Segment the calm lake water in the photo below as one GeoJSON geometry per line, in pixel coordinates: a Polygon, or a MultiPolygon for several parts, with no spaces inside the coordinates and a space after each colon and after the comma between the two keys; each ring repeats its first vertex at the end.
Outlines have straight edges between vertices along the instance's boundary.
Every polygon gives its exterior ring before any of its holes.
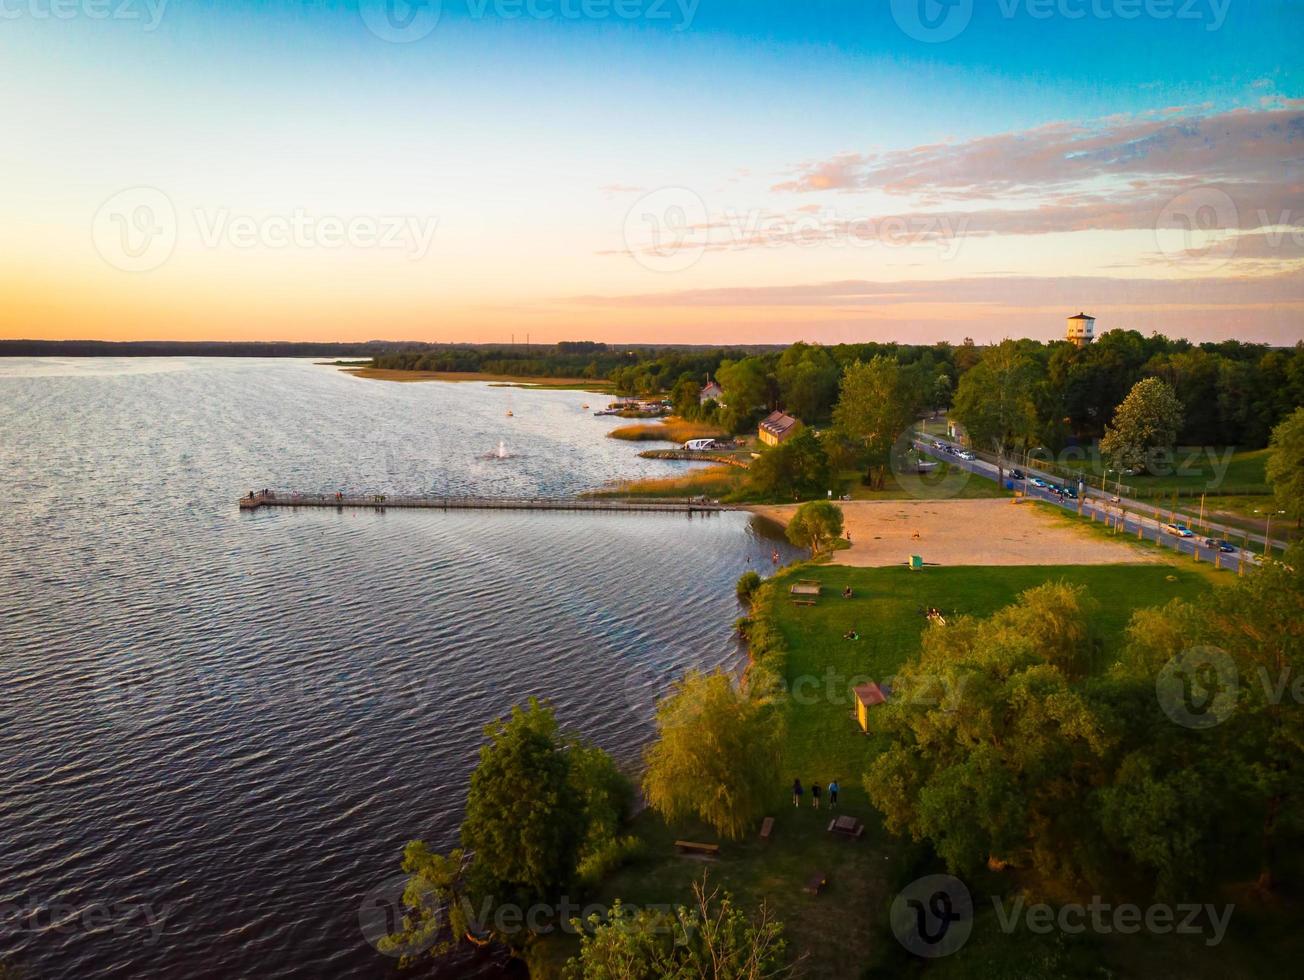
{"type": "MultiPolygon", "coordinates": [[[[416,837],[443,848],[454,844],[483,726],[532,694],[552,699],[563,721],[631,764],[650,735],[654,696],[688,667],[736,666],[734,580],[749,567],[768,568],[773,541],[746,516],[290,511],[238,512],[236,498],[250,489],[570,495],[616,477],[668,474],[683,464],[638,459],[636,445],[602,438],[619,420],[593,418],[602,396],[450,384],[366,382],[304,361],[186,359],[0,360],[0,473],[6,493],[0,544],[0,957],[39,977],[391,976],[394,965],[368,945],[358,910],[374,891],[393,887],[403,844],[416,837]],[[489,459],[502,440],[510,457],[489,459]]],[[[493,975],[499,968],[462,960],[417,975],[493,975]]]]}

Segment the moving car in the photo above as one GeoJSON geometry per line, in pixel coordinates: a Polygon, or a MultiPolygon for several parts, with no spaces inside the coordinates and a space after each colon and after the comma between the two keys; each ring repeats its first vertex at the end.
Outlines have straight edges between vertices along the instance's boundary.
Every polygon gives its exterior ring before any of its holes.
{"type": "Polygon", "coordinates": [[[1162,526],[1164,531],[1182,538],[1187,538],[1194,537],[1194,533],[1182,523],[1167,523],[1162,526]]]}
{"type": "Polygon", "coordinates": [[[1020,469],[1012,469],[1009,474],[1011,479],[1016,480],[1025,480],[1025,474],[1020,469]]]}
{"type": "Polygon", "coordinates": [[[1049,484],[1043,479],[1039,477],[1035,477],[1031,479],[1032,485],[1039,488],[1048,488],[1049,484]]]}
{"type": "Polygon", "coordinates": [[[956,453],[958,457],[967,461],[971,461],[976,458],[974,454],[967,450],[961,450],[956,453]]]}
{"type": "Polygon", "coordinates": [[[1228,540],[1205,537],[1200,541],[1204,546],[1210,548],[1215,548],[1222,553],[1234,553],[1236,549],[1228,540]]]}

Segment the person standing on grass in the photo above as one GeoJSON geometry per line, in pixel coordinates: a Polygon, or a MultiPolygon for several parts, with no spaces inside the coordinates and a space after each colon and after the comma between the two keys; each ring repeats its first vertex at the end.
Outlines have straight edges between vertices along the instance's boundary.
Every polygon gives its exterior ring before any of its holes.
{"type": "Polygon", "coordinates": [[[830,809],[836,808],[838,802],[839,784],[835,778],[828,786],[829,803],[830,809]]]}
{"type": "Polygon", "coordinates": [[[812,805],[815,810],[819,810],[821,789],[819,783],[813,783],[811,787],[812,805]]]}
{"type": "Polygon", "coordinates": [[[794,807],[800,808],[801,798],[803,793],[803,789],[799,779],[795,778],[794,779],[792,790],[794,807]]]}

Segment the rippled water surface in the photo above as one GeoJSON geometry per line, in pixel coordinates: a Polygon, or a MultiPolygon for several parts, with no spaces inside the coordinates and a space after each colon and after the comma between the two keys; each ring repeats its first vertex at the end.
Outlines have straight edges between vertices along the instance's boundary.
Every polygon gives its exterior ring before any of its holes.
{"type": "MultiPolygon", "coordinates": [[[[735,665],[733,581],[746,567],[768,566],[772,542],[741,513],[705,517],[492,512],[237,511],[236,498],[250,489],[565,495],[620,477],[667,474],[680,464],[638,459],[635,445],[602,438],[619,420],[592,417],[601,395],[500,389],[480,384],[398,384],[360,380],[308,362],[199,359],[0,360],[0,473],[6,493],[0,535],[0,956],[37,976],[387,976],[394,968],[365,941],[357,912],[367,893],[393,879],[404,842],[417,836],[443,848],[454,842],[482,726],[531,694],[553,698],[563,721],[631,763],[650,734],[653,696],[688,666],[735,665]],[[491,459],[501,439],[509,458],[491,459]]],[[[459,962],[432,971],[458,976],[473,967],[459,962]]]]}

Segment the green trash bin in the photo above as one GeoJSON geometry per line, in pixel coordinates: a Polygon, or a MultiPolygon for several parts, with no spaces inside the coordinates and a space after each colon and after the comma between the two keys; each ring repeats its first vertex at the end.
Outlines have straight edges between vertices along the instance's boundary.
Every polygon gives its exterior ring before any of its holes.
{"type": "Polygon", "coordinates": [[[909,566],[911,570],[921,570],[923,566],[922,556],[917,555],[911,555],[910,557],[909,566]]]}

